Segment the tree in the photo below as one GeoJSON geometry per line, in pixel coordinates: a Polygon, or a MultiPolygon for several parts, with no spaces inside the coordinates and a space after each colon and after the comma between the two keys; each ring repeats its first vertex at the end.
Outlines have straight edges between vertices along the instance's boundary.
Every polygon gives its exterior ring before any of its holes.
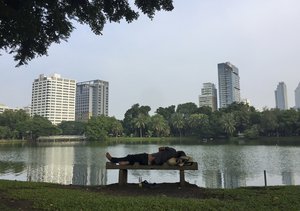
{"type": "Polygon", "coordinates": [[[20,122],[28,120],[31,117],[23,110],[19,110],[15,111],[9,110],[5,110],[0,116],[0,125],[9,127],[11,131],[12,131],[16,130],[17,124],[20,122]]]}
{"type": "Polygon", "coordinates": [[[208,106],[201,106],[200,108],[199,106],[197,113],[204,114],[208,115],[209,117],[212,113],[212,108],[208,106]]]}
{"type": "Polygon", "coordinates": [[[236,122],[235,123],[234,117],[232,113],[224,113],[221,118],[220,121],[224,130],[227,134],[227,135],[232,136],[234,131],[236,130],[235,126],[236,122]]]}
{"type": "MultiPolygon", "coordinates": [[[[18,62],[17,66],[25,64],[37,56],[47,55],[47,49],[53,43],[59,43],[63,40],[66,41],[69,37],[74,28],[73,25],[76,20],[81,24],[87,24],[95,34],[100,35],[106,22],[120,22],[123,18],[129,23],[134,20],[138,19],[139,13],[133,9],[128,0],[38,0],[0,0],[0,49],[5,50],[14,55],[14,59],[18,62]]],[[[172,0],[134,0],[135,6],[145,14],[152,19],[157,11],[164,10],[169,11],[173,10],[173,4],[172,0]]]]}
{"type": "Polygon", "coordinates": [[[36,140],[39,136],[45,136],[56,135],[60,132],[58,128],[50,122],[47,118],[37,115],[34,116],[34,117],[27,122],[29,130],[28,129],[28,133],[32,136],[31,137],[32,140],[36,140]]]}
{"type": "Polygon", "coordinates": [[[112,117],[110,118],[111,122],[111,133],[115,135],[117,137],[123,133],[123,127],[120,121],[115,118],[116,117],[112,117]]]}
{"type": "Polygon", "coordinates": [[[161,107],[160,107],[156,110],[156,114],[162,115],[166,121],[167,120],[169,122],[173,113],[175,113],[175,105],[171,105],[171,106],[165,108],[161,107]]]}
{"type": "Polygon", "coordinates": [[[62,130],[62,134],[65,135],[80,135],[84,134],[84,130],[85,130],[86,123],[82,122],[74,121],[63,121],[57,126],[62,130]]]}
{"type": "Polygon", "coordinates": [[[183,127],[184,129],[185,124],[184,117],[182,113],[177,113],[177,112],[173,114],[171,118],[171,123],[174,128],[178,130],[180,136],[181,138],[182,132],[183,127]]]}
{"type": "Polygon", "coordinates": [[[259,136],[259,132],[258,125],[252,125],[251,128],[245,130],[244,134],[246,138],[251,139],[257,139],[259,136]]]}
{"type": "Polygon", "coordinates": [[[167,122],[162,115],[158,114],[157,114],[153,116],[152,115],[150,122],[150,126],[152,130],[157,137],[161,137],[159,136],[164,135],[166,136],[169,135],[170,131],[170,130],[169,126],[167,122]]]}
{"type": "Polygon", "coordinates": [[[288,109],[290,110],[280,110],[278,114],[278,132],[283,136],[289,136],[297,134],[297,129],[298,123],[297,125],[298,119],[298,113],[300,113],[293,109],[288,109]]]}
{"type": "Polygon", "coordinates": [[[139,114],[138,117],[134,118],[133,122],[134,122],[135,127],[139,130],[140,137],[143,137],[143,129],[147,128],[146,127],[147,121],[148,123],[148,118],[147,116],[143,114],[139,114]]]}
{"type": "Polygon", "coordinates": [[[277,135],[278,124],[278,120],[277,116],[275,112],[275,110],[264,110],[262,113],[261,117],[261,121],[260,126],[261,131],[264,135],[271,136],[277,135]]]}
{"type": "Polygon", "coordinates": [[[125,134],[126,132],[129,136],[130,135],[134,133],[135,133],[136,127],[135,123],[135,119],[141,114],[147,117],[149,117],[149,111],[152,109],[148,106],[139,106],[139,104],[134,104],[131,108],[127,110],[124,116],[125,116],[123,122],[123,126],[125,130],[125,134]]]}
{"type": "Polygon", "coordinates": [[[187,121],[190,128],[193,134],[204,135],[202,134],[207,133],[207,129],[209,122],[208,116],[205,114],[192,114],[188,119],[187,121]]]}
{"type": "Polygon", "coordinates": [[[177,106],[176,112],[179,113],[181,113],[185,115],[183,116],[188,116],[192,114],[197,113],[198,109],[197,105],[195,103],[189,102],[188,103],[180,104],[177,106]]]}
{"type": "Polygon", "coordinates": [[[102,141],[106,139],[110,130],[110,122],[109,117],[102,115],[101,116],[93,117],[92,118],[88,120],[88,122],[86,126],[86,135],[87,139],[93,141],[102,140],[102,141]]]}
{"type": "Polygon", "coordinates": [[[0,126],[0,139],[10,139],[11,137],[11,132],[9,128],[5,126],[0,126]]]}
{"type": "Polygon", "coordinates": [[[23,138],[26,132],[27,129],[28,131],[28,126],[25,124],[24,123],[31,118],[30,117],[24,110],[11,111],[13,110],[5,110],[0,116],[0,126],[4,126],[9,128],[10,132],[9,134],[10,138],[23,138]]]}

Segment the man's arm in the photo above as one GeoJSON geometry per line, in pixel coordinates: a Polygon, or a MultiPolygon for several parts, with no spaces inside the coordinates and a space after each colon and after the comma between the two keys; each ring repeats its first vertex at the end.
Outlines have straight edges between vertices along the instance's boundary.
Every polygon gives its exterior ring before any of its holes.
{"type": "Polygon", "coordinates": [[[171,147],[170,147],[159,147],[159,151],[173,150],[177,151],[173,148],[171,147]]]}
{"type": "Polygon", "coordinates": [[[166,147],[159,147],[159,151],[164,151],[166,147]]]}

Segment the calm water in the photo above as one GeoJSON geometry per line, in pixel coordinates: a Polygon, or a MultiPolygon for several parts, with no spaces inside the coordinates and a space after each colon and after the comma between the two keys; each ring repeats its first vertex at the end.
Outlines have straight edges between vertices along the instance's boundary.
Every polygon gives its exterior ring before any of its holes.
{"type": "MultiPolygon", "coordinates": [[[[114,183],[118,182],[118,170],[110,170],[106,171],[105,166],[106,161],[105,156],[105,152],[109,151],[114,156],[124,156],[131,153],[146,152],[155,152],[160,145],[122,145],[106,146],[94,144],[74,142],[68,143],[63,143],[40,143],[36,145],[23,144],[21,145],[0,145],[0,179],[47,182],[65,184],[88,185],[102,185],[114,183]]],[[[242,186],[264,186],[264,178],[263,171],[267,170],[267,179],[268,185],[300,185],[300,147],[260,146],[246,146],[224,145],[215,146],[201,145],[172,145],[179,150],[183,150],[193,157],[199,164],[199,171],[185,171],[187,181],[202,187],[217,188],[232,188],[242,186]]],[[[128,181],[131,183],[137,183],[139,177],[150,182],[179,182],[179,175],[178,171],[159,171],[129,170],[128,181]]]]}

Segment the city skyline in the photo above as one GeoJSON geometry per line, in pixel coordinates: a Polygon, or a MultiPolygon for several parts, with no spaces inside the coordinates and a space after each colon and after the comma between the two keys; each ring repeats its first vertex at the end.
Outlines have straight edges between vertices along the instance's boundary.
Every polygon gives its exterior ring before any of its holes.
{"type": "MultiPolygon", "coordinates": [[[[103,93],[100,94],[106,102],[99,107],[101,109],[100,113],[106,115],[106,116],[110,116],[108,113],[109,107],[108,109],[108,86],[109,82],[97,79],[95,80],[86,81],[82,82],[76,82],[78,81],[74,80],[76,83],[76,91],[77,93],[78,85],[85,85],[89,84],[93,86],[98,84],[97,83],[101,86],[103,93]],[[107,90],[104,91],[104,89],[107,89],[107,90]]],[[[287,98],[287,87],[284,82],[279,82],[275,91],[275,106],[270,108],[289,109],[295,108],[295,109],[299,108],[300,85],[300,81],[294,92],[295,105],[293,106],[288,106],[287,99],[285,104],[286,108],[281,108],[282,106],[281,107],[277,105],[277,97],[280,95],[276,94],[279,90],[280,92],[279,85],[281,88],[280,84],[284,84],[284,98],[287,98]]],[[[216,87],[213,83],[209,82],[204,82],[201,91],[201,95],[198,95],[198,104],[194,102],[197,106],[201,106],[200,97],[207,97],[205,92],[207,92],[208,86],[211,86],[216,87]]],[[[5,109],[22,109],[29,113],[29,115],[32,111],[30,112],[32,104],[25,106],[12,108],[14,107],[9,107],[5,104],[1,103],[0,106],[0,114],[1,112],[2,114],[5,109]]],[[[239,102],[247,102],[252,106],[251,102],[246,98],[242,99],[241,98],[239,102]]],[[[53,73],[53,74],[48,77],[62,77],[57,73],[53,73]]],[[[217,94],[215,100],[218,102],[220,97],[217,94]]],[[[232,66],[236,67],[229,62],[225,62],[227,63],[221,63],[222,64],[229,64],[232,66]]],[[[205,105],[201,105],[204,106],[208,106],[212,107],[213,111],[214,111],[215,106],[205,105]]],[[[202,100],[202,104],[206,102],[203,102],[208,100],[203,98],[202,100]]],[[[73,102],[77,103],[77,96],[73,102]]],[[[220,108],[217,102],[216,101],[217,105],[216,108],[218,109],[220,108]]],[[[44,74],[40,74],[39,78],[40,77],[44,77],[44,74]]],[[[219,91],[215,88],[215,92],[219,91]]],[[[89,117],[92,116],[90,113],[89,117]]],[[[256,108],[257,109],[261,110],[262,109],[256,108]]],[[[76,114],[73,116],[76,117],[76,114]]],[[[35,79],[35,81],[37,80],[39,79],[35,79]]],[[[184,102],[182,103],[186,103],[188,102],[184,102]]],[[[153,108],[152,111],[154,111],[153,108]]],[[[76,105],[75,108],[76,110],[76,105]]],[[[121,119],[123,118],[118,118],[121,119]]]]}
{"type": "Polygon", "coordinates": [[[152,21],[141,14],[140,19],[130,24],[123,21],[119,24],[107,24],[104,29],[103,36],[95,36],[87,26],[75,24],[76,28],[68,41],[50,46],[48,56],[40,57],[33,60],[26,66],[16,68],[11,55],[1,51],[0,62],[2,73],[0,80],[0,103],[14,108],[30,105],[32,79],[42,73],[49,75],[57,72],[67,78],[73,78],[78,81],[86,81],[95,78],[110,82],[110,105],[109,116],[115,116],[119,119],[124,119],[124,114],[133,104],[148,105],[152,108],[151,114],[159,107],[163,107],[189,102],[193,102],[198,105],[198,96],[202,83],[209,81],[217,85],[217,63],[229,61],[236,65],[240,69],[241,98],[248,98],[254,107],[261,109],[265,106],[269,108],[275,108],[274,95],[274,89],[279,81],[285,81],[288,87],[288,101],[291,108],[295,103],[294,91],[300,80],[297,76],[299,71],[300,62],[297,57],[300,53],[300,26],[297,21],[300,17],[300,2],[295,0],[268,0],[263,2],[256,0],[239,1],[231,0],[225,2],[209,1],[193,1],[188,4],[175,0],[174,5],[175,9],[171,12],[158,12],[152,21]]]}

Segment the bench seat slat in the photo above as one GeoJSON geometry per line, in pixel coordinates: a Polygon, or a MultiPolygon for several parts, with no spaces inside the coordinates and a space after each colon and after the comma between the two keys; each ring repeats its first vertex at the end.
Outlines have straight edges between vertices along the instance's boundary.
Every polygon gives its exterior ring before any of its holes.
{"type": "Polygon", "coordinates": [[[140,165],[136,163],[137,164],[131,165],[119,165],[109,162],[107,162],[106,165],[106,169],[128,169],[147,170],[198,170],[198,164],[197,162],[193,162],[191,165],[177,166],[171,166],[165,163],[166,164],[160,165],[140,165]]]}

